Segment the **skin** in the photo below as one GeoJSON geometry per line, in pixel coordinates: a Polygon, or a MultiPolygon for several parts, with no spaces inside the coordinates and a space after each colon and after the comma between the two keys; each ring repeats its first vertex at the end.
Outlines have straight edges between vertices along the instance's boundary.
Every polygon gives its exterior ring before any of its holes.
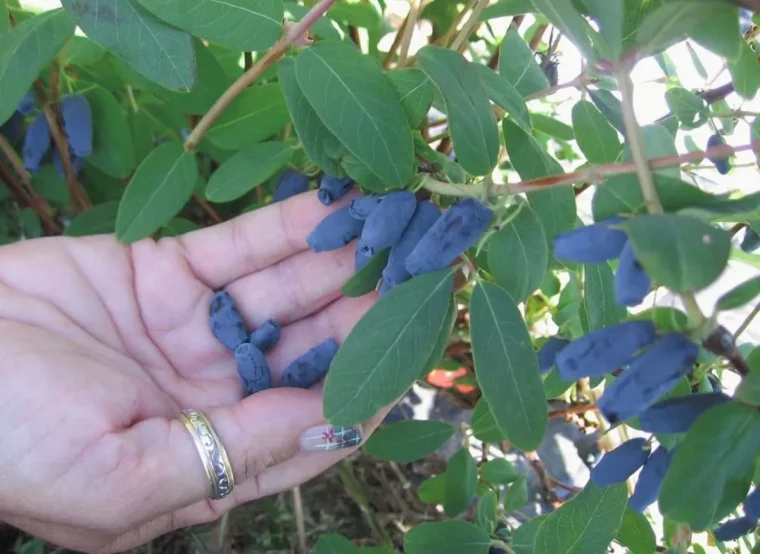
{"type": "MultiPolygon", "coordinates": [[[[376,299],[375,293],[359,298],[342,298],[339,287],[353,274],[355,245],[317,255],[308,250],[305,236],[329,213],[348,204],[350,196],[328,208],[311,191],[213,227],[176,237],[121,246],[112,236],[38,239],[0,247],[0,519],[57,545],[89,553],[116,552],[132,548],[175,529],[216,520],[237,505],[289,489],[314,477],[356,449],[311,453],[298,451],[299,436],[307,429],[324,424],[320,386],[310,390],[274,388],[243,399],[233,357],[215,338],[208,327],[208,305],[214,290],[225,288],[237,303],[249,326],[257,326],[272,318],[282,323],[282,341],[267,355],[276,385],[286,364],[329,336],[341,342],[376,299]],[[176,418],[180,409],[206,410],[227,450],[237,484],[229,498],[208,501],[208,483],[190,434],[176,418]]],[[[363,424],[365,439],[390,408],[363,424]]]]}

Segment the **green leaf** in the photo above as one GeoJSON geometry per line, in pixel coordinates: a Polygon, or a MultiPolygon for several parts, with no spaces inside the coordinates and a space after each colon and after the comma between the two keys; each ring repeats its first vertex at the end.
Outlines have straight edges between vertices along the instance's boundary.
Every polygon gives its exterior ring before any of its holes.
{"type": "Polygon", "coordinates": [[[560,377],[556,368],[554,368],[544,377],[543,381],[546,398],[551,399],[557,398],[564,395],[573,385],[575,381],[565,381],[560,377]]]}
{"type": "Polygon", "coordinates": [[[617,132],[608,122],[604,115],[590,102],[581,99],[572,109],[572,119],[575,136],[579,146],[589,162],[601,164],[616,162],[621,154],[622,147],[617,132]]]}
{"type": "Polygon", "coordinates": [[[174,218],[163,226],[161,232],[162,237],[168,236],[169,237],[174,237],[200,229],[200,226],[196,223],[183,218],[174,218]]]}
{"type": "Polygon", "coordinates": [[[217,169],[210,177],[206,191],[206,197],[209,201],[217,203],[229,202],[239,198],[267,180],[274,175],[286,164],[293,154],[294,150],[290,144],[272,141],[252,145],[239,151],[217,169]]]}
{"type": "Polygon", "coordinates": [[[619,59],[622,52],[623,40],[624,4],[624,0],[582,0],[591,16],[596,19],[600,27],[600,33],[608,52],[607,56],[614,60],[619,59]]]}
{"type": "Polygon", "coordinates": [[[508,439],[506,433],[500,429],[485,399],[481,398],[473,411],[470,424],[475,437],[485,443],[498,443],[508,439]]]}
{"type": "Polygon", "coordinates": [[[137,169],[126,189],[120,203],[116,225],[116,235],[121,243],[133,243],[148,236],[176,215],[189,200],[198,177],[198,171],[195,158],[178,143],[170,142],[157,147],[137,169]]]}
{"type": "Polygon", "coordinates": [[[283,5],[281,0],[138,0],[142,5],[163,20],[198,37],[235,51],[262,51],[273,45],[282,36],[283,5]]]}
{"type": "MultiPolygon", "coordinates": [[[[67,184],[63,178],[62,179],[53,165],[48,164],[41,167],[39,171],[31,176],[33,189],[44,198],[55,204],[66,205],[70,203],[71,199],[67,184]]],[[[7,193],[6,188],[1,189],[7,193]]]]}
{"type": "Polygon", "coordinates": [[[760,294],[760,277],[755,277],[735,287],[720,297],[717,303],[717,309],[723,311],[735,309],[743,306],[751,301],[760,294]]]}
{"type": "Polygon", "coordinates": [[[729,233],[690,216],[672,215],[641,215],[630,220],[623,225],[632,243],[637,258],[654,282],[665,286],[676,292],[687,292],[703,289],[716,280],[726,267],[731,247],[731,238],[729,233]]]}
{"type": "Polygon", "coordinates": [[[698,2],[693,2],[689,0],[671,0],[661,4],[659,8],[649,13],[642,21],[636,35],[636,41],[643,56],[655,54],[682,40],[700,26],[709,25],[716,5],[723,3],[705,0],[698,2]]]}
{"type": "Polygon", "coordinates": [[[596,331],[619,323],[627,314],[627,310],[615,303],[614,284],[614,275],[608,263],[585,265],[585,282],[583,303],[589,318],[588,331],[596,331]]]}
{"type": "Polygon", "coordinates": [[[579,50],[585,59],[590,62],[596,58],[596,51],[592,37],[596,37],[596,33],[571,2],[564,0],[532,0],[534,6],[547,17],[552,24],[562,31],[579,50]]]}
{"type": "Polygon", "coordinates": [[[289,120],[288,108],[279,84],[269,84],[249,87],[236,98],[210,128],[206,136],[208,140],[218,147],[223,149],[236,150],[255,142],[263,141],[278,133],[289,120]]]}
{"type": "Polygon", "coordinates": [[[731,477],[727,483],[723,495],[713,516],[712,521],[709,527],[716,525],[722,520],[731,515],[747,496],[751,485],[754,473],[754,464],[749,464],[746,468],[743,473],[731,477]]]}
{"type": "Polygon", "coordinates": [[[413,68],[392,69],[385,74],[396,91],[406,114],[410,127],[414,129],[420,126],[424,121],[433,101],[434,91],[434,86],[431,80],[422,71],[413,68]]]}
{"type": "Polygon", "coordinates": [[[626,507],[620,528],[615,539],[619,543],[630,551],[630,554],[651,554],[656,551],[656,537],[649,522],[645,516],[636,512],[629,507],[626,507]]]}
{"type": "Polygon", "coordinates": [[[515,118],[515,121],[529,131],[532,127],[530,114],[523,98],[509,80],[500,74],[495,72],[487,66],[480,64],[473,64],[478,72],[482,83],[488,96],[492,101],[500,106],[510,115],[515,118]]]}
{"type": "Polygon", "coordinates": [[[624,136],[626,135],[625,126],[623,119],[620,100],[609,91],[602,89],[588,89],[589,95],[592,101],[595,105],[606,118],[611,125],[624,136]]]}
{"type": "MultiPolygon", "coordinates": [[[[339,41],[344,39],[345,34],[335,22],[328,18],[319,18],[309,29],[309,33],[320,38],[339,41]]],[[[292,2],[283,2],[285,20],[297,22],[303,19],[309,11],[309,7],[292,2]]]]}
{"type": "Polygon", "coordinates": [[[343,536],[336,534],[327,534],[321,536],[316,546],[316,554],[359,554],[360,552],[358,548],[353,543],[343,536]]]}
{"type": "Polygon", "coordinates": [[[296,76],[302,92],[325,125],[361,163],[365,165],[389,187],[401,187],[411,179],[413,172],[413,144],[410,126],[397,94],[377,63],[362,54],[352,45],[336,42],[324,41],[303,51],[296,59],[296,76]]]}
{"type": "Polygon", "coordinates": [[[699,96],[680,87],[668,89],[665,94],[665,98],[669,108],[685,129],[694,129],[706,123],[709,116],[709,109],[706,102],[699,96]]]}
{"type": "Polygon", "coordinates": [[[508,514],[513,512],[528,502],[529,495],[528,497],[527,481],[525,477],[519,476],[509,487],[504,498],[504,511],[508,514]]]}
{"type": "Polygon", "coordinates": [[[95,64],[101,60],[106,53],[105,49],[93,41],[86,37],[77,35],[70,40],[60,53],[60,59],[62,64],[67,65],[76,65],[84,67],[95,64]]]}
{"type": "Polygon", "coordinates": [[[119,205],[117,201],[111,201],[100,204],[76,216],[64,230],[64,235],[74,237],[108,234],[114,233],[119,205]]]}
{"type": "Polygon", "coordinates": [[[390,255],[390,249],[384,249],[374,256],[342,286],[341,293],[347,297],[359,297],[374,291],[390,255]]]}
{"type": "Polygon", "coordinates": [[[0,0],[0,34],[6,33],[10,28],[10,22],[8,10],[6,6],[6,0],[0,0]]]}
{"type": "Polygon", "coordinates": [[[736,60],[728,62],[728,66],[734,85],[735,91],[741,96],[752,101],[760,87],[760,67],[757,60],[757,55],[747,43],[742,44],[741,54],[736,60]]]}
{"type": "Polygon", "coordinates": [[[557,311],[554,315],[554,320],[560,331],[574,339],[578,338],[585,333],[579,315],[581,309],[582,299],[580,286],[578,279],[574,273],[570,273],[570,278],[568,282],[562,290],[557,307],[557,311]]]}
{"type": "Polygon", "coordinates": [[[421,502],[428,504],[443,504],[446,485],[446,474],[443,473],[429,478],[422,482],[419,487],[417,493],[421,502]]]}
{"type": "Polygon", "coordinates": [[[575,140],[576,137],[573,128],[553,117],[539,113],[533,113],[531,117],[535,130],[546,134],[557,139],[567,141],[575,140]]]}
{"type": "Polygon", "coordinates": [[[134,165],[137,166],[148,156],[152,149],[154,144],[154,139],[152,129],[153,122],[148,112],[142,110],[128,115],[128,120],[132,137],[132,141],[134,154],[134,165]]]}
{"type": "Polygon", "coordinates": [[[417,277],[395,288],[377,302],[357,324],[348,336],[334,359],[324,387],[324,413],[331,423],[351,425],[365,421],[373,416],[383,407],[398,399],[419,376],[436,343],[448,309],[454,274],[452,270],[445,269],[417,277]]]}
{"type": "Polygon", "coordinates": [[[705,48],[729,61],[737,60],[741,55],[744,42],[740,29],[738,8],[726,2],[701,0],[698,5],[709,14],[709,24],[695,27],[688,35],[705,48]]]}
{"type": "Polygon", "coordinates": [[[39,217],[32,208],[25,208],[21,210],[20,216],[23,233],[25,239],[32,239],[41,237],[43,234],[41,223],[39,217]]]}
{"type": "Polygon", "coordinates": [[[704,530],[711,522],[721,500],[727,483],[736,476],[744,473],[752,463],[760,447],[760,415],[755,408],[732,402],[714,408],[702,414],[692,425],[675,453],[659,494],[659,509],[665,517],[688,524],[696,531],[704,530]]]}
{"type": "Polygon", "coordinates": [[[523,301],[539,287],[546,271],[548,263],[548,248],[542,224],[537,214],[528,205],[512,206],[504,217],[509,221],[499,231],[490,238],[488,245],[488,266],[500,285],[518,302],[523,301]]]}
{"type": "Polygon", "coordinates": [[[452,518],[458,516],[467,509],[474,495],[477,482],[477,467],[467,448],[462,448],[449,460],[446,471],[446,483],[444,499],[444,512],[447,517],[452,518]]]}
{"type": "Polygon", "coordinates": [[[391,424],[380,428],[372,435],[363,448],[365,453],[380,459],[404,463],[411,462],[424,457],[440,448],[453,434],[455,430],[451,425],[440,421],[428,420],[407,420],[391,424]]]}
{"type": "Polygon", "coordinates": [[[736,390],[736,397],[740,400],[752,406],[760,406],[760,372],[756,371],[752,371],[745,375],[736,390]]]}
{"type": "Polygon", "coordinates": [[[481,14],[478,20],[482,22],[495,18],[524,14],[536,11],[531,0],[499,0],[485,8],[481,14]]]}
{"type": "Polygon", "coordinates": [[[37,15],[25,21],[6,33],[0,34],[0,98],[0,125],[6,122],[14,113],[18,104],[31,87],[34,81],[45,66],[59,51],[68,40],[73,36],[75,28],[71,20],[63,10],[57,9],[37,15]]]}
{"type": "Polygon", "coordinates": [[[494,485],[511,483],[517,479],[519,475],[512,464],[508,460],[500,458],[487,462],[481,466],[479,473],[482,480],[494,485]]]}
{"type": "Polygon", "coordinates": [[[165,24],[145,9],[135,0],[60,0],[63,6],[77,25],[91,39],[126,61],[141,74],[168,89],[188,91],[194,87],[196,80],[196,60],[191,38],[188,33],[165,24]]]}
{"type": "Polygon", "coordinates": [[[480,499],[477,505],[475,519],[476,525],[490,534],[494,532],[497,518],[498,499],[495,491],[491,490],[484,494],[480,499]]]}
{"type": "Polygon", "coordinates": [[[406,533],[404,537],[404,553],[409,554],[441,554],[445,553],[468,554],[485,554],[490,543],[490,539],[487,533],[469,522],[458,520],[423,523],[416,526],[406,533]]]}
{"type": "Polygon", "coordinates": [[[515,554],[534,554],[535,539],[539,529],[544,520],[549,516],[546,515],[534,517],[534,518],[520,525],[515,531],[512,538],[511,547],[515,554]]]}
{"type": "Polygon", "coordinates": [[[454,326],[457,317],[458,309],[453,294],[449,301],[449,309],[440,331],[438,339],[421,373],[420,378],[424,378],[428,373],[434,369],[439,362],[443,359],[446,349],[450,342],[454,326]]]}
{"type": "Polygon", "coordinates": [[[473,175],[488,175],[497,164],[500,144],[496,119],[494,115],[485,89],[474,66],[460,54],[454,51],[434,46],[427,46],[419,51],[417,61],[421,68],[433,81],[440,91],[444,99],[449,120],[450,135],[456,151],[458,161],[466,171],[473,175]]]}
{"type": "Polygon", "coordinates": [[[505,432],[516,447],[526,451],[533,451],[539,445],[545,433],[548,421],[546,400],[538,368],[538,364],[525,323],[514,300],[502,287],[482,281],[473,293],[471,301],[471,336],[476,375],[483,395],[487,401],[500,428],[505,432]]]}
{"type": "Polygon", "coordinates": [[[605,554],[609,545],[615,537],[620,526],[626,509],[628,497],[625,483],[612,485],[601,489],[589,482],[582,491],[546,518],[538,530],[535,545],[535,554],[605,554]]]}
{"type": "Polygon", "coordinates": [[[707,80],[708,76],[707,71],[690,41],[686,41],[685,44],[689,53],[691,60],[692,64],[699,75],[702,79],[707,80]]]}
{"type": "Polygon", "coordinates": [[[110,92],[98,85],[90,85],[82,92],[89,102],[93,118],[93,149],[87,161],[108,175],[119,178],[128,178],[136,167],[135,151],[132,132],[122,107],[110,92]]]}
{"type": "Polygon", "coordinates": [[[543,71],[536,61],[534,54],[520,35],[511,25],[500,46],[499,69],[500,74],[513,84],[520,94],[525,97],[551,87],[543,71]]]}
{"type": "Polygon", "coordinates": [[[278,79],[285,97],[295,131],[308,158],[327,174],[340,177],[344,175],[340,164],[339,159],[345,148],[331,132],[324,125],[303,94],[295,77],[295,60],[291,58],[284,58],[279,63],[278,79]]]}

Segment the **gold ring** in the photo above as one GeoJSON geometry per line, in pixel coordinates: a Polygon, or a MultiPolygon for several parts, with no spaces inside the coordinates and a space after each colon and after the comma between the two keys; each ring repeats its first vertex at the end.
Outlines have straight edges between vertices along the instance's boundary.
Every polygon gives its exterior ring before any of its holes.
{"type": "Polygon", "coordinates": [[[191,434],[197,450],[201,458],[211,489],[210,498],[215,500],[223,498],[230,494],[235,485],[233,471],[227,453],[209,419],[203,412],[196,410],[185,410],[180,413],[179,418],[191,434]]]}

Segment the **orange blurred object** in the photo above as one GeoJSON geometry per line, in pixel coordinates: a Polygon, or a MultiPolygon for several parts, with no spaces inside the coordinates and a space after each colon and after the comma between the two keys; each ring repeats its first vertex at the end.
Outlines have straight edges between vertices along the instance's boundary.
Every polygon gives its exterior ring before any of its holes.
{"type": "Polygon", "coordinates": [[[455,383],[456,379],[469,374],[468,368],[462,367],[454,371],[451,371],[438,369],[434,369],[427,375],[426,380],[431,385],[444,389],[454,389],[463,394],[467,394],[476,390],[476,386],[455,383]]]}

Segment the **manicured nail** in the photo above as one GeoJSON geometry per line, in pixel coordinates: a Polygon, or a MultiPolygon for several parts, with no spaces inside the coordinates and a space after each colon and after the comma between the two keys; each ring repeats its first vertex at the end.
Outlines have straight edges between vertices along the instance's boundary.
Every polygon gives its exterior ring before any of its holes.
{"type": "Polygon", "coordinates": [[[361,443],[363,438],[361,426],[347,427],[342,426],[322,425],[308,430],[301,435],[299,447],[301,451],[308,452],[322,452],[333,451],[357,446],[361,443]]]}

